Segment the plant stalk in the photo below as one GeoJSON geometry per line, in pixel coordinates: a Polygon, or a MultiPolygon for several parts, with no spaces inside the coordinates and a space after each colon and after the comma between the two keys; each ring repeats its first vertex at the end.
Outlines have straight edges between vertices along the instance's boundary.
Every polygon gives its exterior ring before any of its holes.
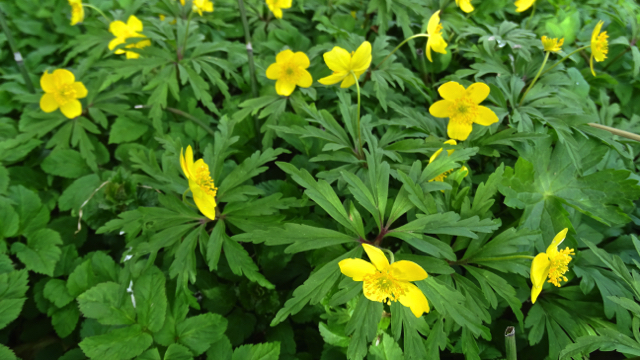
{"type": "Polygon", "coordinates": [[[506,356],[506,360],[517,360],[517,352],[515,334],[515,327],[510,326],[505,329],[505,340],[506,356]]]}
{"type": "Polygon", "coordinates": [[[107,22],[108,22],[112,21],[105,15],[103,11],[102,11],[96,7],[92,5],[84,3],[82,3],[82,6],[85,7],[90,8],[96,11],[101,15],[102,15],[107,22]]]}
{"type": "Polygon", "coordinates": [[[639,141],[640,143],[640,135],[639,135],[629,132],[611,127],[605,125],[594,123],[588,123],[588,125],[596,128],[608,131],[615,135],[621,136],[632,140],[639,141]]]}
{"type": "Polygon", "coordinates": [[[0,26],[5,34],[10,47],[14,55],[14,59],[18,66],[25,83],[25,85],[30,93],[35,93],[35,89],[32,83],[25,65],[21,54],[17,46],[10,30],[6,22],[3,12],[0,9],[0,26]]]}
{"type": "Polygon", "coordinates": [[[370,72],[372,72],[376,70],[384,63],[385,63],[388,58],[392,55],[401,47],[410,40],[420,37],[429,37],[429,35],[427,34],[417,34],[412,36],[411,36],[404,40],[390,53],[370,72]]]}
{"type": "Polygon", "coordinates": [[[350,73],[354,78],[357,91],[357,127],[358,137],[359,149],[358,151],[361,156],[364,156],[362,141],[361,136],[360,122],[361,112],[361,102],[360,89],[358,79],[354,72],[352,70],[350,73]]]}
{"type": "Polygon", "coordinates": [[[165,110],[181,116],[192,121],[201,127],[210,134],[210,135],[215,137],[215,132],[203,122],[199,119],[189,114],[178,109],[173,108],[169,107],[166,107],[165,110]]]}
{"type": "MultiPolygon", "coordinates": [[[[249,67],[252,95],[254,98],[258,97],[258,93],[256,73],[254,60],[253,55],[253,49],[251,41],[251,35],[249,26],[246,14],[246,9],[243,0],[238,0],[238,5],[240,10],[243,27],[245,36],[246,48],[247,50],[249,67]]],[[[260,133],[260,126],[259,121],[257,116],[254,116],[254,124],[256,133],[256,137],[259,143],[260,133]]]]}
{"type": "Polygon", "coordinates": [[[541,74],[545,66],[551,52],[546,52],[546,54],[541,67],[533,80],[523,95],[519,103],[519,106],[523,106],[522,105],[528,93],[534,85],[541,74]]]}
{"type": "Polygon", "coordinates": [[[570,53],[561,59],[552,66],[543,72],[542,73],[541,75],[543,75],[551,70],[557,66],[571,56],[576,53],[589,47],[591,46],[589,45],[582,47],[575,50],[570,53]]]}

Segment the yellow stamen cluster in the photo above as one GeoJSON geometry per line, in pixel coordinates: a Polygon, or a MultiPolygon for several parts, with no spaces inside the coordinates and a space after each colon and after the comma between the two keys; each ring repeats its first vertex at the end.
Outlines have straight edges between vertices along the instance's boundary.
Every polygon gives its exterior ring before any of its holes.
{"type": "Polygon", "coordinates": [[[471,99],[467,97],[463,97],[454,101],[453,101],[449,109],[453,115],[452,120],[459,122],[461,122],[466,125],[471,126],[478,115],[478,105],[471,100],[471,99]]]}
{"type": "Polygon", "coordinates": [[[575,255],[574,249],[568,248],[558,251],[557,255],[550,259],[550,265],[548,277],[549,278],[548,282],[553,284],[558,287],[560,287],[560,281],[569,281],[564,275],[568,270],[568,264],[572,259],[570,255],[575,255]]]}
{"type": "Polygon", "coordinates": [[[405,294],[406,290],[402,283],[397,280],[388,272],[377,271],[372,274],[368,274],[363,277],[363,289],[365,296],[370,299],[388,304],[392,301],[397,301],[401,296],[405,294]]]}
{"type": "Polygon", "coordinates": [[[599,34],[594,42],[594,46],[596,49],[598,51],[605,55],[608,54],[608,36],[606,32],[607,31],[604,32],[599,34]]]}
{"type": "Polygon", "coordinates": [[[215,197],[217,193],[217,189],[214,184],[214,182],[210,175],[209,167],[206,163],[202,162],[196,169],[195,177],[195,181],[204,192],[211,196],[215,197]]]}
{"type": "Polygon", "coordinates": [[[77,93],[72,84],[60,84],[59,82],[58,86],[57,91],[53,93],[53,95],[57,103],[61,106],[77,98],[77,93]]]}

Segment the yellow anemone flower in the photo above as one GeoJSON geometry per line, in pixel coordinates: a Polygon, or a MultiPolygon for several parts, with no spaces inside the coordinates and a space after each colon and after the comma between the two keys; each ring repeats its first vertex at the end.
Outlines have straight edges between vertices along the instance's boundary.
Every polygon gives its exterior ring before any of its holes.
{"type": "Polygon", "coordinates": [[[390,264],[382,251],[372,245],[361,244],[372,263],[359,259],[351,258],[340,261],[339,266],[342,273],[356,281],[363,281],[363,291],[366,298],[372,301],[381,302],[388,304],[392,301],[399,301],[404,307],[409,307],[415,316],[419,317],[425,312],[430,312],[429,304],[425,296],[417,286],[410,281],[420,281],[425,279],[429,276],[424,269],[414,262],[403,260],[390,264]]]}
{"type": "Polygon", "coordinates": [[[429,61],[433,62],[431,54],[431,50],[443,54],[447,54],[446,50],[447,44],[444,39],[442,35],[442,26],[440,23],[440,10],[437,10],[431,17],[428,23],[427,28],[427,32],[429,36],[426,47],[426,54],[429,61]]]}
{"type": "MultiPolygon", "coordinates": [[[[437,176],[428,182],[434,181],[438,181],[443,182],[446,177],[454,171],[454,169],[450,169],[437,176]]],[[[429,163],[433,162],[442,152],[443,148],[438,149],[430,158],[429,163]]],[[[468,174],[468,170],[464,165],[458,170],[464,173],[465,178],[468,174]]],[[[451,139],[444,142],[444,144],[457,145],[457,141],[451,139]]],[[[450,155],[456,150],[452,149],[446,151],[450,155]]]]}
{"type": "Polygon", "coordinates": [[[84,9],[81,0],[68,0],[69,4],[71,7],[71,24],[72,26],[82,22],[84,19],[84,9]]]}
{"type": "Polygon", "coordinates": [[[590,66],[593,76],[596,76],[593,65],[594,57],[597,62],[602,62],[607,58],[606,55],[608,52],[608,36],[606,31],[601,33],[600,32],[603,25],[605,21],[599,21],[595,27],[592,33],[591,42],[591,49],[590,66]]]}
{"type": "Polygon", "coordinates": [[[209,166],[202,159],[198,159],[195,163],[193,159],[193,151],[190,144],[183,156],[183,149],[181,149],[180,162],[182,170],[189,183],[189,188],[192,193],[194,201],[199,210],[209,219],[214,220],[216,214],[215,209],[217,205],[215,198],[218,189],[214,186],[214,182],[210,176],[209,166]]]}
{"type": "Polygon", "coordinates": [[[324,85],[332,85],[342,81],[341,88],[347,88],[355,84],[355,80],[352,74],[353,72],[358,79],[369,67],[372,59],[371,50],[371,45],[368,41],[364,41],[355,52],[350,53],[346,50],[336,46],[330,51],[323,54],[325,62],[330,69],[333,70],[333,74],[317,81],[324,85]]]}
{"type": "Polygon", "coordinates": [[[530,8],[535,2],[537,0],[516,0],[515,3],[516,8],[516,12],[523,12],[530,8]]]}
{"type": "Polygon", "coordinates": [[[276,80],[275,86],[277,94],[284,96],[289,96],[294,90],[296,85],[302,87],[306,88],[311,86],[313,81],[310,73],[306,70],[310,65],[309,57],[302,52],[294,52],[288,49],[280,52],[276,56],[276,62],[272,64],[267,68],[266,73],[267,79],[276,80]]]}
{"type": "Polygon", "coordinates": [[[474,8],[471,4],[471,0],[456,0],[456,4],[463,12],[468,13],[472,12],[474,9],[474,8]]]}
{"type": "MultiPolygon", "coordinates": [[[[126,24],[118,20],[110,23],[109,30],[115,37],[115,39],[111,40],[108,46],[110,50],[112,50],[119,45],[125,43],[128,38],[143,38],[147,37],[140,33],[143,29],[143,24],[138,18],[131,14],[126,24]]],[[[146,39],[133,44],[126,45],[125,48],[136,48],[140,49],[151,45],[150,40],[146,39]]],[[[119,54],[126,53],[126,59],[134,59],[139,58],[139,54],[131,51],[127,51],[123,49],[117,49],[114,53],[119,54]]]]}
{"type": "Polygon", "coordinates": [[[292,0],[266,0],[266,3],[269,9],[274,15],[276,18],[280,19],[284,16],[283,15],[282,9],[287,9],[291,8],[292,4],[292,0]]]}
{"type": "MultiPolygon", "coordinates": [[[[202,16],[204,11],[205,12],[212,12],[214,11],[214,7],[213,3],[209,0],[193,0],[192,3],[192,11],[194,12],[198,12],[199,15],[202,16]]],[[[181,5],[185,6],[185,0],[180,0],[181,4],[181,5]]]]}
{"type": "Polygon", "coordinates": [[[558,247],[564,240],[569,228],[565,228],[556,235],[544,254],[540,253],[533,259],[530,272],[530,277],[532,282],[531,299],[534,304],[543,287],[545,280],[548,276],[548,282],[560,287],[560,281],[565,281],[569,280],[564,275],[568,270],[568,264],[572,259],[570,255],[575,255],[574,250],[567,247],[559,252],[558,247]]]}
{"type": "Polygon", "coordinates": [[[430,114],[436,117],[444,118],[448,117],[450,120],[447,128],[448,136],[453,139],[460,140],[466,140],[471,132],[473,123],[488,126],[498,122],[498,117],[492,110],[484,106],[478,105],[490,94],[490,87],[483,83],[475,83],[471,85],[466,89],[457,82],[450,81],[440,86],[437,90],[444,99],[436,102],[429,109],[430,114]]]}
{"type": "Polygon", "coordinates": [[[46,70],[40,80],[41,87],[45,93],[40,100],[40,106],[43,111],[49,113],[54,111],[60,108],[61,111],[67,118],[72,119],[82,114],[82,105],[78,99],[86,97],[88,92],[83,83],[75,81],[75,75],[66,69],[57,69],[50,74],[46,70]]]}
{"type": "Polygon", "coordinates": [[[564,37],[559,40],[556,38],[549,38],[545,36],[542,36],[541,41],[544,48],[544,51],[552,52],[556,52],[560,51],[564,41],[564,37]]]}

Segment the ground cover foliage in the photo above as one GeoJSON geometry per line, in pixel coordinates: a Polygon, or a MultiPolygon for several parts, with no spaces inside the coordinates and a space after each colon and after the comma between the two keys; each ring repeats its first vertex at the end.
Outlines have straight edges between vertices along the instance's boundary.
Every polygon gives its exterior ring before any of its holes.
{"type": "Polygon", "coordinates": [[[640,219],[635,205],[640,197],[636,164],[640,146],[631,133],[640,133],[640,52],[637,46],[640,12],[634,1],[593,0],[483,1],[342,0],[244,1],[105,0],[95,1],[26,0],[0,2],[3,26],[0,41],[0,359],[255,359],[515,359],[505,346],[505,328],[514,326],[518,359],[622,358],[640,355],[640,242],[636,235],[640,219]],[[408,263],[415,271],[401,275],[408,263]]]}

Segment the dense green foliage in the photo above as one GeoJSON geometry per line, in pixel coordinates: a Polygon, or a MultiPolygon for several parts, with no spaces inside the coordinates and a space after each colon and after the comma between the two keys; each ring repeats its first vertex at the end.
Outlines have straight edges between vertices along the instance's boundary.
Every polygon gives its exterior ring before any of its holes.
{"type": "Polygon", "coordinates": [[[23,59],[28,81],[22,76],[4,29],[0,39],[0,359],[162,359],[261,360],[324,359],[505,359],[504,331],[508,325],[516,328],[518,359],[585,359],[593,352],[618,352],[609,358],[640,355],[640,217],[636,204],[640,197],[636,161],[640,153],[639,142],[615,134],[615,129],[640,134],[640,53],[638,46],[640,10],[633,0],[538,0],[533,8],[518,14],[512,0],[473,0],[474,11],[466,14],[450,0],[295,0],[278,20],[261,0],[245,0],[253,57],[248,56],[240,5],[234,0],[216,0],[214,11],[200,14],[174,0],[91,0],[106,16],[87,6],[83,23],[70,26],[71,5],[63,0],[0,1],[0,8],[23,59]],[[391,252],[396,260],[413,260],[430,275],[416,284],[430,302],[431,311],[418,318],[398,302],[376,303],[364,297],[362,284],[342,275],[338,263],[345,258],[367,258],[359,244],[371,242],[391,252]],[[500,120],[491,126],[475,125],[468,139],[446,146],[448,120],[430,115],[429,106],[441,99],[437,87],[448,81],[488,84],[491,93],[484,103],[500,120]],[[535,304],[531,304],[530,258],[546,250],[556,233],[569,228],[564,245],[576,250],[561,288],[547,283],[535,304]],[[70,120],[59,111],[44,113],[40,106],[42,73],[65,68],[87,87],[81,115],[70,120]],[[320,85],[317,80],[331,74],[322,55],[337,46],[354,51],[365,39],[372,44],[372,66],[359,78],[359,89],[320,85]],[[217,189],[217,219],[209,220],[197,209],[180,166],[180,153],[190,145],[208,165],[217,189]],[[304,52],[309,58],[313,85],[280,97],[265,72],[284,48],[304,52]],[[523,94],[546,59],[540,37],[565,38],[561,52],[548,54],[547,69],[577,48],[590,45],[593,28],[601,19],[609,37],[607,60],[594,63],[595,78],[589,68],[590,48],[582,49],[540,77],[524,98],[523,94]],[[132,14],[142,21],[150,46],[132,51],[141,57],[132,60],[109,50],[111,20],[126,21],[132,14]],[[378,66],[408,36],[426,32],[429,17],[439,9],[447,54],[433,53],[433,63],[425,59],[425,37],[414,38],[378,66]],[[429,181],[453,168],[444,181],[429,181]],[[429,158],[441,147],[446,150],[432,162],[429,158]],[[588,124],[608,125],[610,132],[588,124]]]}

